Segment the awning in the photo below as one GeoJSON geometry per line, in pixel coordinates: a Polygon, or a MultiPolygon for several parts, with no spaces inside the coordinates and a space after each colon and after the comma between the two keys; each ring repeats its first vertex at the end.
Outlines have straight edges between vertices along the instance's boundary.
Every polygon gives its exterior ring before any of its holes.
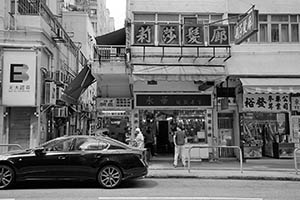
{"type": "Polygon", "coordinates": [[[66,102],[72,104],[76,104],[78,103],[78,99],[83,92],[92,84],[95,80],[94,76],[91,74],[91,70],[89,66],[85,66],[75,78],[68,86],[64,91],[62,95],[62,99],[66,102]]]}
{"type": "Polygon", "coordinates": [[[165,65],[161,66],[143,65],[134,65],[133,75],[134,81],[149,81],[153,80],[157,81],[161,80],[162,81],[200,81],[198,80],[205,81],[213,81],[222,80],[226,75],[224,66],[177,66],[171,65],[169,66],[165,65]]]}
{"type": "Polygon", "coordinates": [[[129,98],[133,95],[131,95],[130,86],[130,80],[128,75],[126,74],[102,74],[100,75],[96,75],[98,85],[98,89],[100,89],[101,93],[101,97],[114,98],[121,97],[125,97],[129,98]]]}
{"type": "Polygon", "coordinates": [[[242,82],[244,93],[287,93],[285,94],[294,93],[300,93],[300,79],[298,78],[240,78],[241,83],[242,82]]]}
{"type": "Polygon", "coordinates": [[[99,45],[125,45],[126,39],[125,28],[124,28],[111,32],[107,34],[99,36],[96,37],[96,44],[99,45]]]}

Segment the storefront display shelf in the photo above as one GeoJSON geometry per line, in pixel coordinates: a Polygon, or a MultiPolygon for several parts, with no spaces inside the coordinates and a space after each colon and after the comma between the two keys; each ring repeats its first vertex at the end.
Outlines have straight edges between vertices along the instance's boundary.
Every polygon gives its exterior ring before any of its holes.
{"type": "Polygon", "coordinates": [[[262,156],[262,147],[260,146],[244,146],[243,148],[244,154],[244,158],[261,158],[262,156]]]}
{"type": "Polygon", "coordinates": [[[273,143],[273,147],[274,157],[277,158],[293,158],[293,154],[295,146],[295,144],[293,143],[273,143]]]}

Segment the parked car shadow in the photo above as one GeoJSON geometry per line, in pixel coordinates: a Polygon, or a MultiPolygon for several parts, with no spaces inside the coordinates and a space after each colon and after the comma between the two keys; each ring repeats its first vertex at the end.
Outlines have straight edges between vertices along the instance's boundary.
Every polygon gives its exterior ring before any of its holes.
{"type": "MultiPolygon", "coordinates": [[[[104,189],[95,181],[28,181],[24,182],[20,182],[15,185],[9,190],[28,189],[72,189],[76,188],[85,189],[104,189]]],[[[117,189],[140,188],[152,188],[156,186],[157,182],[152,180],[146,179],[135,179],[133,180],[129,180],[123,181],[117,189]]]]}

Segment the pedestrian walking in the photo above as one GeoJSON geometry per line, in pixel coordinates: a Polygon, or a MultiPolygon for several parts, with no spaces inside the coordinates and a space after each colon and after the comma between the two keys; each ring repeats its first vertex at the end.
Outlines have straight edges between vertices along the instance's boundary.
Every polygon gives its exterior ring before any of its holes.
{"type": "Polygon", "coordinates": [[[179,156],[181,159],[182,163],[184,167],[186,166],[185,161],[185,143],[186,138],[185,131],[183,130],[179,127],[178,126],[173,137],[174,143],[174,162],[173,164],[175,168],[177,167],[178,163],[179,156]]]}

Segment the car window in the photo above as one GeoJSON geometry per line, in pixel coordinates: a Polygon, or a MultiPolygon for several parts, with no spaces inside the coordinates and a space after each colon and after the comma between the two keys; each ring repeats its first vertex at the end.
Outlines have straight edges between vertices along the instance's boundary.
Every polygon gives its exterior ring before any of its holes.
{"type": "Polygon", "coordinates": [[[75,146],[75,150],[81,150],[88,151],[97,150],[101,150],[106,149],[109,145],[109,144],[98,139],[92,138],[77,138],[75,146]]]}
{"type": "Polygon", "coordinates": [[[72,147],[72,144],[73,138],[62,138],[64,139],[54,140],[49,142],[43,145],[43,146],[46,150],[47,151],[70,151],[72,147]]]}

